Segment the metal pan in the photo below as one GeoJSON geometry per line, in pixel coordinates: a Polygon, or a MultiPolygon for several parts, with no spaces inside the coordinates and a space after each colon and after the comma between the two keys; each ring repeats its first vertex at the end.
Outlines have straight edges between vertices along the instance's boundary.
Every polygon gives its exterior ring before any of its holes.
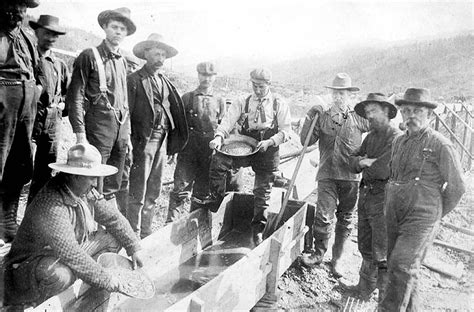
{"type": "Polygon", "coordinates": [[[97,262],[108,271],[115,275],[119,275],[119,279],[123,282],[124,288],[120,293],[133,298],[142,299],[148,299],[153,298],[155,291],[154,283],[142,269],[133,270],[133,265],[132,261],[125,257],[114,253],[103,253],[98,258],[97,262]]]}
{"type": "Polygon", "coordinates": [[[231,157],[241,158],[251,156],[255,154],[260,150],[257,148],[258,142],[257,140],[251,137],[243,135],[232,135],[225,139],[221,147],[217,152],[231,157]],[[235,153],[238,149],[247,150],[243,153],[235,153]]]}

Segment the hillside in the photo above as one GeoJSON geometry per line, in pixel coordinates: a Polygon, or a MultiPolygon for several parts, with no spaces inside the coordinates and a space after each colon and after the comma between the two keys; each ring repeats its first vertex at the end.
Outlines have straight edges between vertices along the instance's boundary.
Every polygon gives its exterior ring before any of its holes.
{"type": "Polygon", "coordinates": [[[402,92],[409,86],[420,86],[432,89],[433,95],[449,97],[462,95],[467,96],[474,96],[473,84],[474,48],[474,38],[473,34],[468,34],[445,39],[440,39],[408,44],[382,49],[363,49],[343,51],[341,53],[319,57],[312,57],[276,64],[272,68],[275,80],[285,83],[291,83],[314,86],[320,89],[332,81],[335,73],[344,71],[350,74],[354,82],[364,91],[381,91],[385,93],[402,92]]]}

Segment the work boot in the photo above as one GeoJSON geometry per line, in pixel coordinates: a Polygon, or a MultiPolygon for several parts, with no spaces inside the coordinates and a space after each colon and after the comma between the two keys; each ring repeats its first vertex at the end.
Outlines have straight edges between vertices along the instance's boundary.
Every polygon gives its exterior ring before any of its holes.
{"type": "Polygon", "coordinates": [[[379,268],[378,273],[377,281],[376,282],[376,286],[379,290],[378,297],[378,302],[381,303],[383,299],[384,298],[388,283],[389,276],[388,273],[387,268],[379,268]]]}
{"type": "Polygon", "coordinates": [[[18,200],[14,200],[8,203],[3,203],[7,206],[3,213],[3,220],[1,220],[0,225],[2,233],[0,233],[2,237],[0,237],[5,243],[12,242],[15,237],[18,229],[17,218],[17,214],[19,202],[18,200]]]}
{"type": "Polygon", "coordinates": [[[362,299],[362,300],[367,301],[369,300],[371,295],[375,289],[375,281],[372,281],[360,276],[359,281],[357,285],[352,285],[348,286],[344,285],[343,286],[346,290],[355,294],[362,299]]]}
{"type": "Polygon", "coordinates": [[[335,240],[332,249],[331,272],[335,278],[340,278],[343,276],[342,272],[341,261],[341,257],[344,251],[346,242],[350,234],[350,230],[345,229],[341,230],[336,227],[335,240]]]}
{"type": "Polygon", "coordinates": [[[321,264],[323,260],[323,257],[317,254],[315,253],[317,252],[309,252],[311,253],[306,253],[302,255],[301,260],[303,265],[307,267],[312,268],[321,264]]]}
{"type": "Polygon", "coordinates": [[[253,224],[251,225],[252,235],[252,242],[254,243],[255,247],[259,245],[263,242],[263,233],[265,226],[266,225],[260,224],[253,224]]]}

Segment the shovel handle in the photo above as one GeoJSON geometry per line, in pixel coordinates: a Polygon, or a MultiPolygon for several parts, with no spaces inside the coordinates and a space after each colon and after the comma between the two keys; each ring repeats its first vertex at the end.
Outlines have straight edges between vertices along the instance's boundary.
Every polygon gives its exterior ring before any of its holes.
{"type": "Polygon", "coordinates": [[[295,183],[298,172],[305,154],[308,147],[311,136],[317,121],[319,118],[319,114],[314,116],[314,117],[309,130],[306,137],[303,148],[300,154],[288,188],[288,190],[285,195],[283,202],[275,223],[272,223],[272,232],[277,228],[279,223],[280,223],[283,216],[292,191],[295,183]]]}

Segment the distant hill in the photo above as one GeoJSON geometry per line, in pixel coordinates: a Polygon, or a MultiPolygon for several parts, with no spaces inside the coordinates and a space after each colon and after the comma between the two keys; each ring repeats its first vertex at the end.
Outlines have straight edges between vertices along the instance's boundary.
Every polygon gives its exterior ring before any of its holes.
{"type": "Polygon", "coordinates": [[[363,49],[344,51],[340,53],[321,57],[311,57],[273,65],[272,69],[275,80],[285,84],[291,83],[312,86],[320,89],[331,82],[336,72],[346,72],[353,78],[353,83],[359,86],[364,93],[376,91],[381,91],[385,93],[400,93],[410,86],[416,86],[430,88],[434,96],[445,96],[449,97],[462,95],[472,97],[474,93],[473,83],[474,53],[474,38],[473,34],[469,34],[445,39],[440,39],[402,45],[384,49],[363,49]]]}

